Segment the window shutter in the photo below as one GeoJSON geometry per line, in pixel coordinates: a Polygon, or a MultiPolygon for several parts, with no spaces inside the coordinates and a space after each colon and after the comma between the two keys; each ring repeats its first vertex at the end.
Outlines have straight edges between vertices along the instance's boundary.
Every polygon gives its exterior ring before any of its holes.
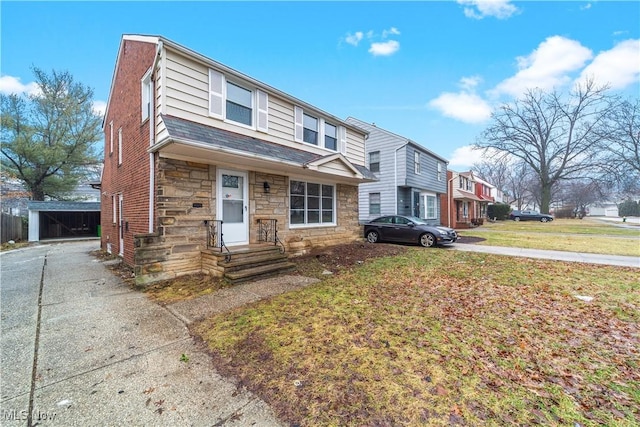
{"type": "Polygon", "coordinates": [[[256,90],[257,98],[257,130],[263,132],[268,132],[268,94],[260,90],[256,90]]]}
{"type": "Polygon", "coordinates": [[[224,78],[222,74],[214,70],[210,69],[209,72],[209,112],[211,116],[221,119],[223,118],[223,90],[224,78]]]}
{"type": "Polygon", "coordinates": [[[318,146],[321,147],[325,148],[325,122],[324,118],[319,118],[318,121],[318,146]]]}
{"type": "Polygon", "coordinates": [[[296,142],[303,142],[303,109],[295,105],[294,110],[294,123],[295,121],[294,130],[294,138],[296,142]]]}
{"type": "Polygon", "coordinates": [[[346,132],[346,128],[343,126],[339,126],[338,130],[339,144],[339,150],[341,154],[346,155],[347,151],[346,132]]]}

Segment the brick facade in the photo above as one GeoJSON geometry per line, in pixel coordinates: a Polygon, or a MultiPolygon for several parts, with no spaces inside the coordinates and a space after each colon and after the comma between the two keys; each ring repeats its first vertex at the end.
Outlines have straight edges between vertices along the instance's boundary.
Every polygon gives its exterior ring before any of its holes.
{"type": "Polygon", "coordinates": [[[105,251],[109,242],[114,255],[119,252],[119,216],[118,195],[123,195],[123,228],[124,245],[123,258],[125,263],[133,266],[134,260],[133,239],[136,234],[148,232],[149,216],[149,194],[150,178],[149,154],[145,151],[149,145],[149,120],[141,121],[141,80],[152,64],[155,54],[155,45],[132,41],[124,41],[114,79],[107,115],[104,121],[105,146],[104,155],[104,165],[101,190],[101,223],[102,229],[101,246],[105,251]],[[122,164],[118,164],[119,158],[118,133],[122,129],[122,164]],[[113,221],[113,195],[116,203],[116,217],[113,221]],[[113,141],[113,151],[110,150],[113,141]]]}

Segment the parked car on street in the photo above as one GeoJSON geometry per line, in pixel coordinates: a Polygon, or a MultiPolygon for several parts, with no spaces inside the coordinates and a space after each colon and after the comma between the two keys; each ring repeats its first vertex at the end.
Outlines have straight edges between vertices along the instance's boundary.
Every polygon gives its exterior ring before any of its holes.
{"type": "Polygon", "coordinates": [[[426,221],[416,217],[399,215],[389,215],[374,219],[366,223],[364,227],[364,235],[367,240],[372,243],[384,241],[389,242],[412,243],[417,243],[424,247],[430,247],[442,244],[447,244],[455,242],[458,237],[456,231],[449,227],[429,225],[426,221]]]}
{"type": "Polygon", "coordinates": [[[547,214],[543,214],[533,210],[514,210],[510,213],[509,218],[515,221],[534,221],[549,222],[553,220],[553,216],[547,214]]]}

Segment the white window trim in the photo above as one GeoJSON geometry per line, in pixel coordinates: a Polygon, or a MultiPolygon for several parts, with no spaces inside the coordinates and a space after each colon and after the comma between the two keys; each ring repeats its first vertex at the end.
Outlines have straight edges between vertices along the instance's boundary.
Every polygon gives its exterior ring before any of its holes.
{"type": "Polygon", "coordinates": [[[421,173],[420,157],[421,157],[419,152],[415,150],[414,155],[414,172],[415,174],[420,175],[421,173]]]}
{"type": "MultiPolygon", "coordinates": [[[[287,222],[290,229],[317,228],[337,227],[337,214],[338,216],[337,207],[337,183],[320,180],[310,181],[306,178],[302,177],[289,177],[287,188],[288,202],[289,204],[287,212],[287,222]],[[312,184],[331,185],[333,188],[333,207],[332,207],[334,215],[333,222],[329,223],[305,224],[290,224],[290,218],[291,204],[290,206],[291,195],[290,188],[291,190],[290,181],[299,181],[312,184]]],[[[307,208],[305,199],[305,216],[307,208]]],[[[306,200],[306,193],[305,198],[306,200]]]]}
{"type": "Polygon", "coordinates": [[[240,127],[265,133],[269,133],[269,97],[268,93],[260,89],[248,86],[243,82],[231,79],[227,79],[223,73],[213,69],[209,69],[209,77],[208,86],[209,90],[208,111],[209,116],[240,127]],[[251,125],[247,125],[227,118],[226,112],[227,98],[227,84],[232,84],[251,92],[251,125]]]}
{"type": "Polygon", "coordinates": [[[112,196],[112,223],[115,224],[116,224],[117,220],[116,205],[116,198],[115,194],[113,195],[112,196]]]}
{"type": "Polygon", "coordinates": [[[251,89],[243,84],[233,80],[224,79],[223,84],[223,106],[224,122],[248,129],[257,130],[256,124],[257,120],[256,93],[257,89],[251,89]],[[250,92],[251,94],[251,109],[252,125],[247,125],[243,123],[237,122],[226,117],[227,91],[227,84],[230,84],[237,86],[250,92]]]}
{"type": "Polygon", "coordinates": [[[141,123],[143,123],[149,119],[152,113],[151,111],[152,101],[151,78],[151,68],[145,74],[141,80],[141,123]]]}
{"type": "Polygon", "coordinates": [[[298,106],[294,106],[294,141],[310,146],[320,148],[329,152],[345,154],[346,152],[346,128],[331,121],[327,122],[324,118],[314,113],[305,112],[303,108],[298,106]],[[304,116],[305,114],[316,119],[318,122],[318,145],[304,141],[304,116]],[[325,124],[327,123],[336,127],[336,140],[336,150],[325,147],[325,124]]]}
{"type": "Polygon", "coordinates": [[[109,125],[110,127],[110,150],[109,155],[113,154],[113,150],[114,146],[113,142],[114,138],[113,125],[113,121],[110,121],[109,125]]]}
{"type": "Polygon", "coordinates": [[[122,128],[119,128],[118,131],[118,165],[121,165],[122,163],[123,156],[122,155],[122,128]]]}
{"type": "Polygon", "coordinates": [[[443,179],[443,173],[442,164],[441,162],[437,162],[437,179],[438,181],[442,181],[443,179]]]}
{"type": "Polygon", "coordinates": [[[437,195],[434,193],[428,192],[430,193],[423,192],[420,196],[422,199],[424,204],[425,210],[425,219],[433,220],[438,218],[438,204],[437,195]],[[427,202],[428,198],[433,198],[434,204],[434,216],[429,218],[428,213],[428,204],[427,202]]]}

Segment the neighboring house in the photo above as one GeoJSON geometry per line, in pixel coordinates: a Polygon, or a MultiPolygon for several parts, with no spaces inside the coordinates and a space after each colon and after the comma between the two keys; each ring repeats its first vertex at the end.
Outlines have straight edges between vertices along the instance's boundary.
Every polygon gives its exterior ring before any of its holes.
{"type": "Polygon", "coordinates": [[[230,268],[216,255],[230,251],[232,263],[240,259],[240,249],[250,252],[262,247],[259,243],[281,244],[288,253],[301,253],[315,246],[331,245],[361,238],[361,228],[358,222],[358,185],[376,179],[365,166],[365,131],[320,109],[165,38],[153,36],[124,35],[121,41],[103,125],[105,134],[105,161],[102,179],[102,247],[123,257],[125,263],[134,266],[138,283],[202,271],[211,274],[229,276],[230,268]]]}
{"type": "Polygon", "coordinates": [[[458,229],[471,227],[476,219],[480,217],[480,206],[483,200],[476,195],[476,179],[472,172],[463,172],[447,171],[447,184],[448,190],[445,194],[441,196],[441,224],[447,226],[458,229]]]}
{"type": "Polygon", "coordinates": [[[366,143],[367,167],[377,177],[378,181],[360,184],[359,189],[359,220],[364,223],[381,215],[391,215],[396,214],[416,216],[427,220],[435,225],[440,225],[440,196],[446,193],[446,172],[448,161],[415,142],[366,122],[350,117],[347,122],[365,130],[369,133],[366,143]]]}
{"type": "Polygon", "coordinates": [[[596,216],[615,217],[619,217],[618,206],[616,203],[610,202],[601,202],[592,204],[587,207],[589,217],[590,216],[596,216]]]}
{"type": "Polygon", "coordinates": [[[30,200],[31,194],[20,180],[15,177],[8,174],[4,171],[0,171],[0,204],[2,212],[17,216],[27,217],[28,215],[27,202],[30,200]]]}
{"type": "Polygon", "coordinates": [[[475,192],[476,196],[480,199],[477,203],[475,210],[477,217],[482,219],[487,218],[487,211],[488,205],[495,202],[494,196],[492,195],[492,191],[496,187],[478,177],[474,177],[475,181],[475,192]]]}

